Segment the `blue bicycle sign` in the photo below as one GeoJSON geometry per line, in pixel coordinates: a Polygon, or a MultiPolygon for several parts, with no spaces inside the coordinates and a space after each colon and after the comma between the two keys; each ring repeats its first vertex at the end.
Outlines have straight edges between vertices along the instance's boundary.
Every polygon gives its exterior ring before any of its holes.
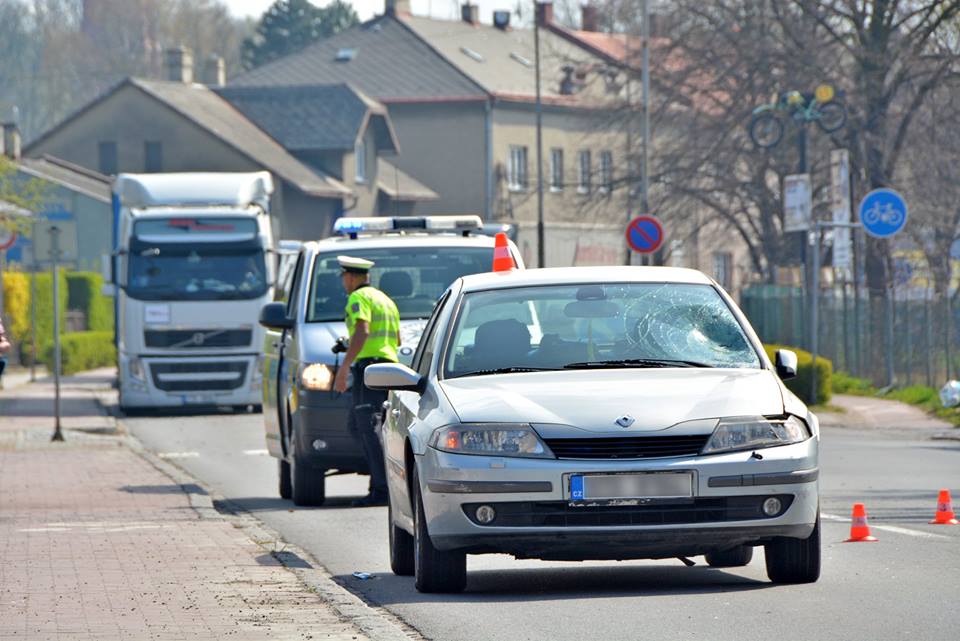
{"type": "Polygon", "coordinates": [[[879,238],[886,238],[894,235],[903,229],[908,217],[908,210],[906,202],[900,194],[891,189],[881,188],[870,192],[862,199],[859,209],[859,217],[865,231],[872,236],[879,238]]]}

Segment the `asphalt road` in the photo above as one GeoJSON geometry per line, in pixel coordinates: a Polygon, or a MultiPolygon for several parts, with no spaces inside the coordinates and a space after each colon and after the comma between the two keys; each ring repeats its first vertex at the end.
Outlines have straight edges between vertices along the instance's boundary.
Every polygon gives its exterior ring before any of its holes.
{"type": "Polygon", "coordinates": [[[124,422],[141,441],[312,554],[341,582],[371,603],[385,607],[429,639],[446,641],[545,640],[733,639],[740,641],[782,639],[955,639],[960,629],[960,526],[930,526],[939,487],[949,487],[960,504],[960,441],[927,441],[925,431],[860,431],[825,427],[822,443],[823,574],[818,584],[776,587],[766,580],[761,547],[748,567],[731,570],[709,569],[700,557],[691,569],[676,560],[623,562],[560,563],[515,560],[506,556],[470,556],[467,592],[459,595],[422,595],[415,591],[412,579],[392,576],[387,562],[386,508],[350,509],[349,500],[366,492],[366,477],[342,476],[328,479],[328,505],[321,508],[297,508],[277,496],[276,461],[265,454],[260,415],[210,415],[206,416],[130,418],[124,422]],[[878,543],[846,544],[852,503],[865,502],[878,543]],[[372,572],[373,579],[362,581],[351,577],[354,571],[372,572]]]}

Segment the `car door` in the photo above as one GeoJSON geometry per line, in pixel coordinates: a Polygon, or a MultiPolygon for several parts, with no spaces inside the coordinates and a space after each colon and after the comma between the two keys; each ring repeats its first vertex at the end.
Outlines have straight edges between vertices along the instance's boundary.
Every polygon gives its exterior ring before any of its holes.
{"type": "MultiPolygon", "coordinates": [[[[280,437],[280,421],[278,397],[278,385],[284,336],[284,331],[271,328],[266,328],[265,333],[262,364],[263,384],[263,413],[267,447],[271,455],[277,457],[282,456],[282,447],[280,437]]],[[[297,260],[297,255],[280,255],[281,264],[278,268],[278,279],[274,292],[274,302],[288,303],[295,272],[291,267],[284,268],[283,262],[297,260]]]]}
{"type": "Polygon", "coordinates": [[[279,342],[279,363],[276,381],[279,431],[278,436],[284,455],[288,454],[286,447],[290,433],[289,416],[295,411],[296,387],[296,378],[300,361],[296,343],[300,303],[303,293],[303,284],[307,279],[305,272],[310,262],[306,251],[301,251],[297,258],[296,265],[292,272],[292,280],[286,302],[287,306],[287,317],[295,322],[292,329],[284,331],[279,342]]]}
{"type": "MultiPolygon", "coordinates": [[[[398,491],[405,499],[397,502],[404,516],[411,518],[410,501],[405,480],[405,454],[406,442],[411,428],[429,401],[417,392],[403,391],[394,391],[390,393],[387,415],[383,430],[383,440],[387,472],[390,482],[391,491],[398,491]]],[[[421,376],[428,377],[435,352],[440,341],[440,322],[447,303],[451,297],[449,289],[438,301],[421,337],[411,365],[421,376]]]]}

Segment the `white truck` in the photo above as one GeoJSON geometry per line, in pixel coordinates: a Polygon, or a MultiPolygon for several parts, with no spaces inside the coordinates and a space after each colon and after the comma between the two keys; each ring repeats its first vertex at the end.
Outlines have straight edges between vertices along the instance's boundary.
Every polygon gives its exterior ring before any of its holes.
{"type": "Polygon", "coordinates": [[[265,331],[256,323],[261,306],[272,300],[276,268],[268,204],[273,187],[269,172],[233,173],[118,174],[114,186],[114,252],[104,262],[105,279],[114,289],[120,408],[124,409],[201,406],[258,407],[262,402],[261,356],[265,331]]]}

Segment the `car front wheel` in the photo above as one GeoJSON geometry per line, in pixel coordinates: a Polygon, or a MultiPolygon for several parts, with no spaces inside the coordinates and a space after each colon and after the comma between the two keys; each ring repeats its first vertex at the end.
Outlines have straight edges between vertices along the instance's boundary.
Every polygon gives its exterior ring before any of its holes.
{"type": "Polygon", "coordinates": [[[768,578],[775,583],[809,583],[816,582],[820,576],[821,560],[820,519],[818,515],[814,529],[810,536],[805,539],[778,537],[765,545],[765,559],[768,578]]]}
{"type": "Polygon", "coordinates": [[[462,591],[466,585],[466,554],[458,551],[442,551],[435,548],[429,537],[417,473],[415,469],[412,481],[415,507],[414,564],[415,586],[418,591],[426,593],[452,593],[462,591]]]}

